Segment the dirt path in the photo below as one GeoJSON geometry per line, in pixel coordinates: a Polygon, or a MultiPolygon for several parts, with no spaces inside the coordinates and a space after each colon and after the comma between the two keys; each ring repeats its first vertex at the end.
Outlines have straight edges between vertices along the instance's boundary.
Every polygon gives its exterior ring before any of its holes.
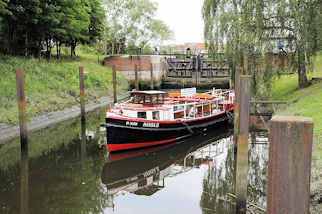
{"type": "MultiPolygon", "coordinates": [[[[31,132],[40,130],[54,124],[76,117],[80,116],[80,105],[76,105],[69,108],[63,110],[47,113],[40,116],[33,117],[27,125],[27,130],[31,132]]],[[[0,144],[4,144],[7,141],[15,137],[19,136],[20,133],[19,126],[12,126],[4,123],[0,123],[0,144]]],[[[102,97],[94,102],[87,103],[85,108],[87,112],[95,110],[97,108],[109,105],[110,103],[110,97],[102,97]]],[[[128,93],[124,93],[120,95],[117,98],[122,99],[128,97],[128,93]]]]}
{"type": "Polygon", "coordinates": [[[322,85],[321,87],[315,89],[311,91],[306,93],[293,101],[288,105],[290,105],[296,103],[305,98],[312,95],[313,94],[322,89],[322,85]]]}

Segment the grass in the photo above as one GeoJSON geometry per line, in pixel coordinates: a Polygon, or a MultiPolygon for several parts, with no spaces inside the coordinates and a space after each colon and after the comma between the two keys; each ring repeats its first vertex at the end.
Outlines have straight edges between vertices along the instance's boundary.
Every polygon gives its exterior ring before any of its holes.
{"type": "MultiPolygon", "coordinates": [[[[274,81],[271,94],[271,98],[274,100],[285,100],[288,104],[280,109],[279,114],[289,115],[293,115],[309,117],[313,118],[314,122],[314,135],[322,135],[322,112],[321,114],[322,107],[322,82],[313,83],[308,87],[301,89],[298,88],[298,77],[297,73],[292,75],[282,76],[274,81]]],[[[322,54],[315,57],[315,68],[314,72],[308,74],[310,80],[313,77],[322,77],[322,54]]]]}
{"type": "MultiPolygon", "coordinates": [[[[48,61],[30,58],[6,56],[0,56],[0,122],[12,124],[17,124],[18,120],[16,91],[15,68],[20,67],[24,68],[25,84],[25,92],[28,116],[30,117],[44,113],[63,109],[69,107],[78,103],[79,97],[79,81],[78,70],[79,66],[83,66],[85,71],[85,83],[86,97],[87,101],[111,94],[108,90],[112,89],[112,70],[98,64],[96,55],[85,53],[74,59],[67,57],[60,60],[52,59],[48,61]]],[[[127,85],[123,77],[118,74],[118,82],[120,86],[117,88],[125,89],[127,85]]],[[[101,61],[104,58],[100,57],[101,61]]]]}
{"type": "MultiPolygon", "coordinates": [[[[312,118],[314,122],[314,127],[313,134],[314,132],[312,161],[313,171],[315,170],[318,177],[322,168],[322,82],[313,82],[309,87],[302,89],[298,89],[298,78],[297,74],[292,74],[294,75],[282,76],[275,80],[272,88],[271,97],[274,100],[285,100],[288,104],[281,107],[277,114],[288,115],[292,115],[308,117],[312,118]]],[[[317,77],[322,78],[322,52],[315,57],[314,62],[315,63],[314,72],[308,74],[308,78],[317,77]]],[[[322,179],[321,177],[316,179],[322,179]]]]}

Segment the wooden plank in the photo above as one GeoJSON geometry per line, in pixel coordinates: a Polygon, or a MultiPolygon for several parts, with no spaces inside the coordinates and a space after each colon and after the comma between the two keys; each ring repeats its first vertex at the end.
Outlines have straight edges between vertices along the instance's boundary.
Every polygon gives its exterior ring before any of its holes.
{"type": "Polygon", "coordinates": [[[290,116],[275,116],[270,122],[270,137],[269,158],[267,188],[267,213],[274,214],[282,213],[303,214],[309,213],[310,191],[310,181],[311,167],[312,151],[313,129],[313,121],[311,118],[290,116]]]}

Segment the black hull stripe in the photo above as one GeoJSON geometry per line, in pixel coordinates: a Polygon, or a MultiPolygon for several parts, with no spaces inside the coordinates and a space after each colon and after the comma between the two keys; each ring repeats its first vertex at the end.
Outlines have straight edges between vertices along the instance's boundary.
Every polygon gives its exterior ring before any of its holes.
{"type": "MultiPolygon", "coordinates": [[[[154,128],[138,127],[126,126],[114,124],[108,123],[105,125],[108,127],[124,128],[127,129],[141,130],[152,131],[173,131],[184,130],[188,128],[183,124],[182,123],[183,127],[169,128],[154,128]]],[[[209,121],[211,122],[203,123],[198,125],[194,125],[190,126],[189,127],[193,129],[197,128],[201,128],[209,126],[216,123],[222,122],[228,119],[225,116],[224,118],[220,118],[209,121]]]]}

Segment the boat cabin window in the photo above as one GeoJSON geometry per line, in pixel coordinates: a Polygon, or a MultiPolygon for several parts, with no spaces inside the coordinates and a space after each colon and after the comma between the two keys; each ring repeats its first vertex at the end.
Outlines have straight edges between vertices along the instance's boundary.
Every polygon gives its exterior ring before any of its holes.
{"type": "Polygon", "coordinates": [[[159,111],[154,111],[153,110],[152,115],[153,120],[159,120],[160,118],[159,111]]]}
{"type": "Polygon", "coordinates": [[[164,102],[164,98],[165,98],[167,94],[165,93],[155,93],[139,92],[135,92],[131,94],[131,103],[136,104],[150,105],[163,104],[164,102]]]}
{"type": "Polygon", "coordinates": [[[131,101],[132,103],[137,104],[144,104],[144,99],[145,97],[138,94],[136,94],[132,96],[131,101]]]}
{"type": "Polygon", "coordinates": [[[146,112],[138,112],[138,114],[137,118],[146,119],[147,117],[147,116],[146,112]]]}

